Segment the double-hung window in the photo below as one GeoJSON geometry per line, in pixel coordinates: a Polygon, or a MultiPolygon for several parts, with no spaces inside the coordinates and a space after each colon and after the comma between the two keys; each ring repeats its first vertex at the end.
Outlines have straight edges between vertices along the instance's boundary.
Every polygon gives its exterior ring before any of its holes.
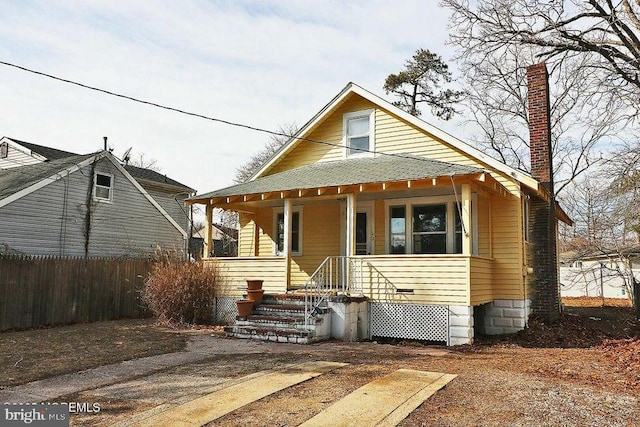
{"type": "Polygon", "coordinates": [[[447,253],[447,249],[446,245],[447,239],[447,204],[439,204],[433,205],[413,206],[412,211],[413,253],[418,254],[438,254],[447,253]]]}
{"type": "Polygon", "coordinates": [[[113,198],[113,175],[109,174],[101,173],[95,173],[94,178],[94,188],[93,192],[94,200],[98,201],[102,201],[111,202],[113,198]]]}
{"type": "MultiPolygon", "coordinates": [[[[302,255],[302,235],[301,231],[302,221],[302,213],[300,208],[294,208],[291,214],[291,249],[292,255],[302,255]]],[[[275,249],[276,255],[282,255],[284,252],[284,236],[285,232],[284,217],[284,212],[280,210],[276,212],[275,224],[276,230],[276,236],[275,249]]]]}
{"type": "Polygon", "coordinates": [[[371,156],[375,149],[374,142],[374,121],[375,119],[374,110],[366,110],[344,114],[344,121],[345,157],[367,156],[371,156]]]}

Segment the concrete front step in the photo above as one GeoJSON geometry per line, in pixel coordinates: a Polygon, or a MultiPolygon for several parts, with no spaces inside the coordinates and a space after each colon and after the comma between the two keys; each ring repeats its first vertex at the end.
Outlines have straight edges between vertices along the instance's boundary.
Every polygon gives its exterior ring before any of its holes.
{"type": "Polygon", "coordinates": [[[304,295],[286,294],[265,294],[261,305],[255,306],[251,315],[244,317],[237,316],[234,326],[225,328],[226,335],[239,338],[304,344],[328,338],[327,333],[329,326],[324,324],[327,315],[330,316],[330,309],[326,307],[316,309],[316,315],[311,325],[305,325],[305,300],[304,295]],[[323,336],[316,337],[319,327],[323,336]]]}
{"type": "Polygon", "coordinates": [[[225,327],[224,330],[227,336],[231,336],[236,338],[251,339],[257,339],[265,341],[271,341],[285,343],[307,344],[314,341],[314,331],[289,328],[275,328],[235,325],[233,326],[225,327]]]}
{"type": "MultiPolygon", "coordinates": [[[[305,328],[304,316],[298,316],[294,317],[288,316],[282,316],[260,315],[255,314],[250,316],[244,317],[237,316],[236,318],[235,325],[244,326],[253,326],[267,328],[305,328]]],[[[312,323],[311,328],[315,324],[319,323],[323,320],[320,318],[315,318],[312,323]]]]}
{"type": "Polygon", "coordinates": [[[263,299],[263,304],[274,305],[295,305],[304,307],[305,301],[304,295],[290,294],[264,294],[263,299]]]}

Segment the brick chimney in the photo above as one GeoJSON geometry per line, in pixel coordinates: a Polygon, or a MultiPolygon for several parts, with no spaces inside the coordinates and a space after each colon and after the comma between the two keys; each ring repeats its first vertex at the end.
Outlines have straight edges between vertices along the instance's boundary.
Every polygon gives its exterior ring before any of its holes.
{"type": "Polygon", "coordinates": [[[533,270],[533,274],[526,276],[527,295],[531,300],[532,313],[545,321],[555,321],[560,315],[560,297],[557,264],[556,227],[554,190],[551,143],[550,120],[550,107],[548,77],[545,62],[527,67],[530,143],[531,173],[549,192],[551,196],[550,201],[532,195],[529,203],[529,231],[527,251],[527,263],[533,270]]]}
{"type": "Polygon", "coordinates": [[[528,94],[530,142],[531,175],[539,181],[553,194],[553,182],[551,148],[550,105],[549,94],[548,75],[545,62],[527,67],[528,94]]]}

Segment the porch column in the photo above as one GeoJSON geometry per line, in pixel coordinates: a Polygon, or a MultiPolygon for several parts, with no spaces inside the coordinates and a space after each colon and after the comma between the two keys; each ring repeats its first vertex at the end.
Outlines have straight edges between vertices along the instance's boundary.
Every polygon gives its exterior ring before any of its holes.
{"type": "Polygon", "coordinates": [[[289,289],[290,278],[291,272],[291,246],[292,224],[292,206],[291,199],[284,199],[284,231],[283,254],[285,258],[285,266],[286,270],[285,274],[286,280],[286,288],[289,289]]]}
{"type": "Polygon", "coordinates": [[[355,230],[356,208],[356,199],[354,193],[348,193],[346,199],[347,197],[346,212],[346,239],[345,252],[346,256],[351,256],[355,255],[355,230]]]}
{"type": "Polygon", "coordinates": [[[462,207],[461,205],[462,214],[461,218],[463,226],[462,241],[462,255],[472,255],[472,227],[471,204],[471,188],[469,184],[462,184],[461,188],[462,192],[462,207]]]}
{"type": "Polygon", "coordinates": [[[210,253],[212,249],[212,220],[213,206],[208,203],[205,208],[206,216],[205,230],[204,243],[204,258],[210,258],[210,253]]]}

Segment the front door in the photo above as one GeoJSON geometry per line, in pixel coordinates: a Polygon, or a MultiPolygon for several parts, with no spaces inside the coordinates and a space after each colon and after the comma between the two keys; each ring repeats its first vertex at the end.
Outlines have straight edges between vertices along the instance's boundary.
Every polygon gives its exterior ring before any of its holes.
{"type": "Polygon", "coordinates": [[[372,206],[358,206],[356,213],[355,230],[355,255],[372,255],[374,251],[373,240],[373,221],[372,206]]]}

